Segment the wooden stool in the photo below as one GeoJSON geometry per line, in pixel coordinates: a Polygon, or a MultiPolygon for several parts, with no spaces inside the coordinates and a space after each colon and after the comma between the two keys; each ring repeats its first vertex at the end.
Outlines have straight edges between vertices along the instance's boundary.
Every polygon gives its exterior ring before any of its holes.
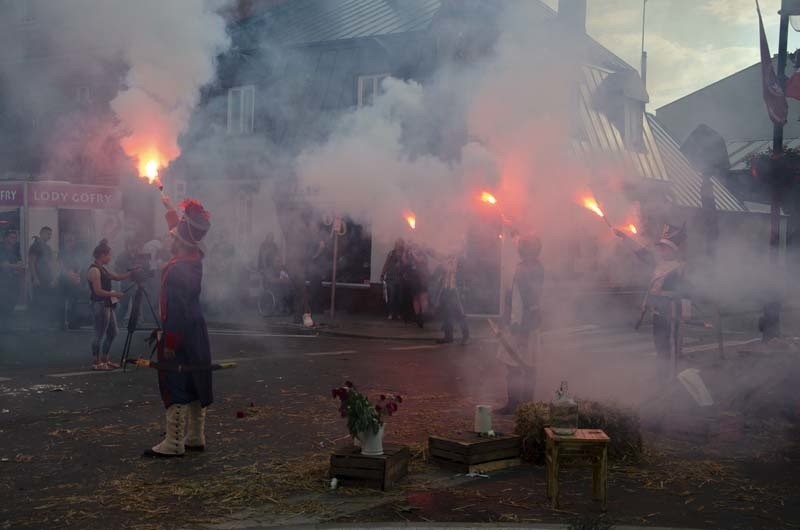
{"type": "Polygon", "coordinates": [[[547,495],[552,501],[552,508],[558,508],[558,497],[559,493],[558,476],[560,467],[591,467],[593,474],[593,498],[602,500],[602,508],[605,512],[607,503],[608,449],[609,438],[602,430],[594,429],[578,429],[573,436],[556,435],[550,428],[546,426],[546,459],[547,495]]]}

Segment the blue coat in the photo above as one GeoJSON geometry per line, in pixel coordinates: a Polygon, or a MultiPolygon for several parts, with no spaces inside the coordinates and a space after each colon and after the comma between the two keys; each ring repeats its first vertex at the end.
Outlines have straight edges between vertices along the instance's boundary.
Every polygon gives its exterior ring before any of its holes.
{"type": "MultiPolygon", "coordinates": [[[[203,273],[202,256],[199,254],[185,258],[173,258],[162,270],[161,313],[164,336],[158,355],[159,362],[169,365],[189,365],[202,367],[211,365],[211,355],[208,333],[200,302],[201,285],[203,273]],[[175,358],[169,358],[165,356],[165,349],[175,351],[175,358]]],[[[213,402],[212,381],[212,371],[203,369],[184,372],[159,370],[159,385],[163,402],[167,408],[173,404],[186,404],[198,400],[204,408],[213,402]]]]}

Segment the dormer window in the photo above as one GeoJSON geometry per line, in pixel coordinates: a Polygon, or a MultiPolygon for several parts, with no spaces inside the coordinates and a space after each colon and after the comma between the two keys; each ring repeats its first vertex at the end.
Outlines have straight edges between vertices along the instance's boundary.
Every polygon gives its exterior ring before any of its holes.
{"type": "Polygon", "coordinates": [[[602,82],[595,99],[595,106],[603,112],[618,131],[626,148],[633,151],[641,152],[645,150],[643,134],[644,130],[645,106],[649,98],[640,78],[636,72],[632,71],[610,73],[602,82]]]}

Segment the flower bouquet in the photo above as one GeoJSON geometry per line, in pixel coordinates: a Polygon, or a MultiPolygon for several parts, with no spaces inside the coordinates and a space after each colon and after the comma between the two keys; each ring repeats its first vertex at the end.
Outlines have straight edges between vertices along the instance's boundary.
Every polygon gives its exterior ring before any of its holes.
{"type": "Polygon", "coordinates": [[[348,430],[352,436],[360,441],[362,445],[362,454],[378,455],[382,454],[383,422],[384,415],[390,416],[398,410],[398,404],[402,402],[402,397],[398,395],[381,395],[378,403],[373,404],[368,397],[358,391],[351,381],[346,381],[344,385],[332,390],[332,397],[340,400],[339,412],[343,418],[347,418],[348,430]]]}

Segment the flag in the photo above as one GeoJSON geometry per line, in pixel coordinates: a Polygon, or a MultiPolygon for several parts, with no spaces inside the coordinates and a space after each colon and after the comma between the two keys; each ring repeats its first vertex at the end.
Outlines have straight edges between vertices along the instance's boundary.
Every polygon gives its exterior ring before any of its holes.
{"type": "Polygon", "coordinates": [[[769,49],[759,5],[757,0],[756,4],[759,21],[761,65],[762,71],[762,84],[763,96],[771,121],[779,126],[787,122],[788,106],[783,90],[780,86],[777,76],[772,66],[772,58],[769,49]]]}
{"type": "Polygon", "coordinates": [[[787,81],[785,93],[786,97],[790,97],[796,99],[800,99],[800,70],[797,70],[787,81]]]}

